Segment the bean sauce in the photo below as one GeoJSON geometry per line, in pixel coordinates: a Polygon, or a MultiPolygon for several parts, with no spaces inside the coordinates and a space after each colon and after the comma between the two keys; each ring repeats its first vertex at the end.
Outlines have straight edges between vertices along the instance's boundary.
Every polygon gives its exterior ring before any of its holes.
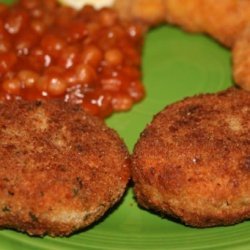
{"type": "Polygon", "coordinates": [[[67,102],[79,104],[89,113],[99,117],[104,118],[116,112],[129,110],[133,105],[144,97],[144,88],[141,82],[141,51],[145,29],[141,24],[120,20],[116,12],[110,8],[104,8],[99,11],[88,5],[77,11],[69,7],[60,5],[56,0],[22,0],[10,6],[0,4],[0,101],[20,99],[32,100],[39,99],[61,98],[67,102]]]}

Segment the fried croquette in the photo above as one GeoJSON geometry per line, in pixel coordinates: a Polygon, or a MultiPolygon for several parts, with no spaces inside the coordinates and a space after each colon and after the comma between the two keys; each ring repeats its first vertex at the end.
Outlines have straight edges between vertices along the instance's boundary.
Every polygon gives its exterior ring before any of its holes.
{"type": "Polygon", "coordinates": [[[166,18],[168,23],[176,24],[189,31],[202,32],[208,34],[226,46],[231,47],[234,45],[239,36],[242,32],[250,23],[250,4],[249,0],[222,0],[218,1],[214,0],[193,0],[189,1],[177,0],[165,0],[166,18]]]}
{"type": "Polygon", "coordinates": [[[234,224],[250,218],[250,94],[246,91],[233,88],[214,94],[204,94],[188,98],[167,107],[161,112],[155,116],[153,120],[142,133],[140,138],[135,147],[132,159],[132,176],[135,184],[134,189],[136,198],[140,205],[148,209],[152,209],[163,215],[171,216],[180,220],[186,224],[197,227],[205,227],[234,224]]]}
{"type": "Polygon", "coordinates": [[[120,199],[124,192],[130,176],[128,151],[123,142],[116,133],[97,118],[87,115],[80,107],[57,101],[43,102],[39,101],[33,102],[18,101],[0,104],[0,228],[10,228],[25,232],[31,235],[44,236],[42,235],[62,236],[68,235],[85,227],[97,220],[113,205],[120,199]]]}

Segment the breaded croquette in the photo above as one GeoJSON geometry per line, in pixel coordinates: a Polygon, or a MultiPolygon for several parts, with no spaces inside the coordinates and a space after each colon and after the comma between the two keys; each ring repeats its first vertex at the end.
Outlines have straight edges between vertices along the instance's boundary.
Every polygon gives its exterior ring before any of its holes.
{"type": "Polygon", "coordinates": [[[168,215],[179,219],[186,224],[197,227],[204,227],[234,224],[250,218],[250,94],[246,91],[233,88],[216,94],[204,94],[188,98],[167,107],[157,115],[142,133],[140,138],[135,147],[132,162],[132,175],[135,185],[135,194],[140,205],[148,209],[152,209],[164,215],[168,215]]]}
{"type": "Polygon", "coordinates": [[[130,176],[128,152],[123,142],[118,136],[116,132],[109,128],[100,120],[86,114],[79,106],[66,104],[62,101],[36,102],[17,101],[0,104],[0,227],[5,228],[12,228],[33,235],[44,236],[42,235],[61,236],[68,235],[89,225],[100,218],[110,207],[120,199],[124,192],[130,176]]]}

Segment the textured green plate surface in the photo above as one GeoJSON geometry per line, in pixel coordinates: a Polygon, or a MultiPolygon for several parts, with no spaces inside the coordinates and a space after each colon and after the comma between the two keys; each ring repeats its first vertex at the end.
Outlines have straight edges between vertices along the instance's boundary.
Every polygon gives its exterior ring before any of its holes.
{"type": "MultiPolygon", "coordinates": [[[[116,114],[107,121],[109,125],[117,130],[124,139],[131,151],[141,132],[147,123],[151,121],[153,115],[169,104],[188,96],[200,93],[215,92],[225,89],[232,85],[231,72],[231,53],[212,40],[202,35],[193,35],[185,33],[176,28],[163,26],[151,31],[147,36],[143,57],[143,72],[147,95],[144,101],[134,107],[130,112],[122,114],[116,114]]],[[[135,250],[170,249],[214,249],[218,250],[225,249],[250,249],[250,239],[249,234],[250,222],[245,222],[234,226],[205,229],[199,229],[191,228],[170,220],[148,212],[139,208],[134,200],[131,187],[121,202],[99,222],[90,228],[67,238],[40,238],[30,237],[24,234],[9,230],[0,230],[0,250],[43,250],[48,249],[52,250],[99,249],[135,250]]]]}

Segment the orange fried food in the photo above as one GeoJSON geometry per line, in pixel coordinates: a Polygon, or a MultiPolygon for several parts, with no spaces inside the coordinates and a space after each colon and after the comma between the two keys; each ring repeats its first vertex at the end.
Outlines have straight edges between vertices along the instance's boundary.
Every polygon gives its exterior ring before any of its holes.
{"type": "Polygon", "coordinates": [[[139,204],[146,208],[155,210],[161,214],[176,217],[186,224],[197,227],[206,227],[218,225],[227,225],[237,223],[250,218],[250,94],[246,91],[234,88],[215,94],[208,94],[191,97],[167,107],[158,114],[142,133],[140,138],[135,147],[132,162],[132,175],[135,185],[134,191],[139,204]]]}
{"type": "Polygon", "coordinates": [[[167,22],[170,23],[179,25],[188,31],[203,32],[210,35],[219,41],[223,44],[229,47],[233,46],[239,35],[250,22],[250,2],[247,0],[222,0],[218,1],[214,0],[191,0],[187,1],[183,0],[165,0],[166,18],[167,22]]]}
{"type": "Polygon", "coordinates": [[[108,128],[102,121],[86,114],[80,107],[57,101],[41,102],[33,102],[17,101],[0,104],[0,227],[5,228],[13,228],[17,230],[26,232],[31,235],[40,235],[63,236],[84,228],[100,218],[110,207],[120,199],[124,192],[130,176],[128,152],[123,142],[113,130],[108,128]]]}

